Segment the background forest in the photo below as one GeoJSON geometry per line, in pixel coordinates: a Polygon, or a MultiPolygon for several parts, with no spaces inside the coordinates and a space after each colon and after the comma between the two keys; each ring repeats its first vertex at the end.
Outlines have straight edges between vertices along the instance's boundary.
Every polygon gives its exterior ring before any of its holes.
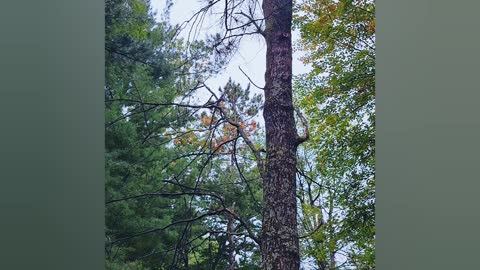
{"type": "MultiPolygon", "coordinates": [[[[178,33],[193,29],[196,23],[172,25],[168,18],[171,2],[167,1],[162,20],[158,21],[148,0],[107,0],[105,7],[105,59],[106,201],[105,248],[107,269],[259,269],[262,263],[261,236],[264,206],[262,166],[267,154],[265,143],[265,123],[262,117],[266,98],[255,84],[241,85],[233,77],[216,90],[206,80],[222,72],[235,52],[242,36],[232,32],[228,39],[219,34],[200,38],[185,38],[178,33]]],[[[298,0],[293,3],[293,28],[301,37],[294,41],[294,49],[305,53],[301,60],[312,67],[312,71],[293,77],[293,101],[296,111],[296,126],[300,130],[308,125],[308,140],[298,146],[296,168],[297,227],[299,238],[301,269],[375,269],[375,4],[371,1],[298,0]]],[[[252,19],[260,12],[251,9],[242,17],[251,17],[248,26],[258,30],[264,27],[262,19],[252,19]]],[[[199,1],[207,8],[192,17],[192,21],[201,20],[216,1],[199,1]]],[[[246,1],[232,1],[226,7],[239,5],[246,1]]],[[[242,35],[248,35],[248,31],[242,28],[242,35]]],[[[262,6],[256,0],[253,7],[262,6]]]]}

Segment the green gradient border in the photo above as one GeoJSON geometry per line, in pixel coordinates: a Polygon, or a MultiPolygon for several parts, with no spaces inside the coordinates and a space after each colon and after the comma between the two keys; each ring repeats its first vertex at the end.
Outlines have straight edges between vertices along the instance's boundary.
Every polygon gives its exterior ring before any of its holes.
{"type": "Polygon", "coordinates": [[[0,10],[0,82],[0,135],[0,177],[1,181],[0,194],[1,213],[0,218],[0,269],[96,270],[104,268],[104,115],[103,111],[104,59],[104,2],[96,0],[64,0],[60,1],[3,1],[0,10]]]}
{"type": "Polygon", "coordinates": [[[480,88],[479,83],[480,73],[480,20],[478,15],[480,1],[413,0],[399,1],[381,1],[377,2],[377,134],[377,224],[377,267],[382,270],[409,269],[480,269],[478,261],[480,217],[480,177],[478,172],[480,148],[480,88]]]}

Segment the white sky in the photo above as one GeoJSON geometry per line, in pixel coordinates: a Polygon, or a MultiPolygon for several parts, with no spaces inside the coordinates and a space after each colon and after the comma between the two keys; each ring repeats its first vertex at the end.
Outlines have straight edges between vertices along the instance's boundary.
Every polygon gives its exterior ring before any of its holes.
{"type": "MultiPolygon", "coordinates": [[[[207,80],[207,84],[213,89],[217,89],[224,86],[230,77],[236,82],[241,84],[244,88],[250,82],[238,68],[240,66],[256,85],[263,87],[264,83],[264,77],[266,61],[265,56],[265,51],[266,47],[262,36],[247,36],[242,41],[238,51],[225,70],[214,78],[207,80]]],[[[171,10],[170,19],[170,24],[179,24],[187,20],[197,11],[202,7],[199,0],[173,0],[173,6],[171,10]]],[[[302,55],[296,52],[293,57],[293,74],[296,75],[308,72],[310,68],[297,59],[302,55]]],[[[152,7],[157,13],[159,17],[162,13],[166,0],[151,0],[152,7]]],[[[204,23],[204,30],[208,30],[209,26],[216,21],[207,18],[204,23]]],[[[262,92],[252,85],[250,90],[255,93],[262,92]]],[[[298,33],[293,33],[293,43],[299,37],[298,33]]]]}

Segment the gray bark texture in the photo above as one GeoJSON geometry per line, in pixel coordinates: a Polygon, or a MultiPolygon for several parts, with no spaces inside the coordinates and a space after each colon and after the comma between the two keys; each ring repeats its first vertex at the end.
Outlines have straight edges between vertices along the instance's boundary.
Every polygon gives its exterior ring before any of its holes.
{"type": "Polygon", "coordinates": [[[292,40],[291,36],[292,16],[292,0],[263,0],[263,7],[266,23],[264,34],[267,46],[266,59],[264,116],[266,131],[266,145],[267,155],[265,165],[265,174],[263,178],[264,202],[261,251],[262,249],[262,270],[296,270],[300,267],[299,244],[297,225],[296,190],[296,152],[299,140],[295,126],[294,111],[292,96],[292,40]]]}

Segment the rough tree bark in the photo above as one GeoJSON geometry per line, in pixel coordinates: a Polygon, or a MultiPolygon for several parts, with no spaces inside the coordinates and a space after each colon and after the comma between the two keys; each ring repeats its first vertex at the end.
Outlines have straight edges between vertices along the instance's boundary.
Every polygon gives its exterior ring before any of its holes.
{"type": "Polygon", "coordinates": [[[262,255],[262,269],[267,270],[292,270],[300,268],[299,244],[297,226],[296,191],[296,152],[298,144],[302,141],[298,135],[295,127],[294,110],[292,98],[292,41],[291,36],[292,14],[292,0],[264,0],[262,6],[265,18],[265,26],[264,35],[267,45],[266,54],[265,93],[264,114],[266,133],[266,145],[267,155],[265,165],[265,175],[263,180],[264,196],[264,202],[261,251],[262,255]]]}

